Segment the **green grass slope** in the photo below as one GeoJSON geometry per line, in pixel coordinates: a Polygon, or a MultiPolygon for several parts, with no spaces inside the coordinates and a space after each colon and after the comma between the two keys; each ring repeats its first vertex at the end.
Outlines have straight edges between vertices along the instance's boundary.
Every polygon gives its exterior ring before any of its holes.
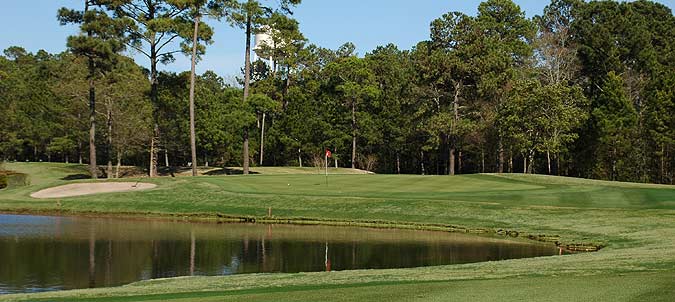
{"type": "Polygon", "coordinates": [[[225,277],[201,277],[146,281],[115,288],[57,292],[29,295],[0,296],[0,300],[95,298],[138,300],[167,300],[171,298],[202,301],[241,300],[328,300],[336,292],[346,300],[498,300],[504,293],[504,300],[559,299],[613,301],[649,300],[663,298],[675,289],[675,187],[667,186],[606,182],[571,178],[523,175],[410,176],[388,175],[329,175],[327,185],[324,175],[309,174],[183,177],[142,180],[159,184],[156,189],[140,192],[104,194],[54,200],[37,200],[29,197],[30,192],[68,182],[69,176],[84,172],[85,168],[77,165],[9,163],[6,168],[31,174],[31,186],[0,190],[0,211],[18,212],[111,213],[139,213],[147,215],[196,215],[208,217],[229,216],[265,219],[270,208],[275,219],[313,220],[336,223],[378,224],[428,228],[454,227],[466,230],[515,230],[522,236],[547,238],[565,243],[591,243],[607,246],[598,252],[562,256],[410,269],[353,271],[322,273],[240,275],[225,277]],[[410,293],[433,293],[419,298],[410,293]]]}

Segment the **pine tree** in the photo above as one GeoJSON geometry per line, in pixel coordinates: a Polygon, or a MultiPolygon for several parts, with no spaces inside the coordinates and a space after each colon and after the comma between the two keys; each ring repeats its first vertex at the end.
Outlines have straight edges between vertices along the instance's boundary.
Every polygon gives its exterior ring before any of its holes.
{"type": "Polygon", "coordinates": [[[620,76],[611,70],[607,75],[596,102],[596,107],[591,114],[599,137],[596,152],[598,161],[594,170],[595,175],[604,179],[617,180],[635,180],[633,145],[637,123],[637,114],[624,89],[624,82],[620,76]]]}
{"type": "Polygon", "coordinates": [[[81,34],[74,36],[70,36],[67,43],[68,47],[74,54],[88,58],[88,66],[89,104],[90,111],[89,116],[90,125],[89,140],[89,170],[92,178],[97,178],[96,144],[95,140],[96,126],[96,99],[95,80],[111,69],[117,58],[117,54],[125,48],[123,37],[124,33],[130,25],[127,20],[111,18],[102,7],[98,0],[85,0],[85,7],[83,11],[61,8],[58,13],[58,18],[62,25],[71,23],[80,24],[81,34]]]}

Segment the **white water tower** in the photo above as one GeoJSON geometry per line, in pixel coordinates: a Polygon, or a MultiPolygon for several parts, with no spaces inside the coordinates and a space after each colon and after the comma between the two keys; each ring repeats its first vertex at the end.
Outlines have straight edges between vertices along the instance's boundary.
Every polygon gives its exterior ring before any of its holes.
{"type": "MultiPolygon", "coordinates": [[[[263,48],[268,48],[266,49],[274,48],[274,42],[271,35],[271,28],[268,26],[262,26],[259,30],[259,32],[255,34],[254,41],[254,61],[261,57],[259,52],[262,52],[263,48]]],[[[268,60],[268,63],[271,67],[273,62],[272,63],[273,58],[270,56],[268,60]]]]}

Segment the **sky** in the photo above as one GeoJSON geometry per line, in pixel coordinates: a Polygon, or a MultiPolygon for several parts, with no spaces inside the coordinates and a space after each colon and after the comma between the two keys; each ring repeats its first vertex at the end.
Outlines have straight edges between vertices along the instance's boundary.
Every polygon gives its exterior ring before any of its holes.
{"type": "MultiPolygon", "coordinates": [[[[444,14],[451,11],[460,11],[470,15],[476,14],[480,0],[418,0],[414,1],[394,0],[304,0],[294,11],[293,17],[299,21],[301,30],[309,42],[327,48],[336,49],[347,41],[355,44],[360,55],[364,55],[379,46],[393,43],[401,49],[409,49],[420,41],[428,39],[430,22],[444,14]]],[[[23,47],[33,53],[43,49],[51,53],[58,53],[64,51],[67,36],[78,33],[75,25],[60,26],[56,18],[56,11],[61,7],[80,9],[83,5],[83,0],[3,0],[3,8],[0,14],[0,50],[14,45],[23,47]]],[[[197,72],[202,73],[207,70],[212,70],[229,81],[240,74],[244,59],[244,33],[240,30],[229,27],[226,23],[208,19],[207,21],[215,30],[214,43],[208,46],[206,55],[197,67],[197,72]]],[[[549,1],[515,0],[528,17],[540,14],[549,1]]],[[[160,67],[160,69],[177,72],[190,70],[190,62],[188,57],[178,54],[174,63],[160,67]]],[[[140,65],[148,67],[147,59],[134,53],[130,53],[140,65]]],[[[657,0],[672,9],[675,7],[675,0],[657,0]]]]}

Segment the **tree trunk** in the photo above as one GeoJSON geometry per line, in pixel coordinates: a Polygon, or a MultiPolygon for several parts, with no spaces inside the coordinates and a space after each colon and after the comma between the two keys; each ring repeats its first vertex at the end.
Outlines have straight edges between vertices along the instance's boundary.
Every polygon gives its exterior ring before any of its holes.
{"type": "Polygon", "coordinates": [[[424,151],[422,151],[420,152],[421,158],[420,156],[421,171],[421,175],[425,175],[425,171],[424,158],[424,151]]]}
{"type": "Polygon", "coordinates": [[[351,168],[354,169],[356,168],[356,149],[357,145],[356,140],[357,130],[355,111],[356,113],[356,102],[352,101],[351,111],[352,115],[352,149],[351,164],[351,168]]]}
{"type": "Polygon", "coordinates": [[[264,165],[263,164],[264,156],[264,140],[265,126],[265,122],[266,114],[264,111],[262,115],[261,133],[260,152],[260,166],[264,165]]]}
{"type": "Polygon", "coordinates": [[[243,147],[243,162],[242,166],[244,175],[248,175],[249,173],[250,168],[249,163],[249,134],[248,129],[244,129],[243,138],[244,142],[243,147]]]}
{"type": "MultiPolygon", "coordinates": [[[[671,182],[670,183],[675,185],[675,178],[673,174],[673,166],[672,168],[673,162],[674,161],[670,160],[665,164],[667,165],[665,169],[666,177],[665,175],[666,181],[667,184],[669,180],[671,182]]],[[[664,156],[667,160],[672,158],[674,157],[670,156],[671,152],[669,151],[672,149],[668,146],[666,146],[664,156]]]]}
{"type": "Polygon", "coordinates": [[[155,123],[153,131],[153,136],[151,139],[150,154],[149,177],[156,177],[157,175],[158,150],[159,136],[159,124],[155,123]]]}
{"type": "Polygon", "coordinates": [[[150,153],[149,176],[150,177],[156,177],[157,175],[158,150],[159,136],[159,128],[158,124],[155,124],[154,127],[153,131],[153,135],[151,139],[150,153]]]}
{"type": "Polygon", "coordinates": [[[197,165],[196,144],[195,121],[195,106],[194,102],[195,86],[195,75],[197,43],[198,34],[199,26],[199,14],[196,14],[194,18],[193,44],[192,47],[191,72],[189,98],[190,129],[191,158],[193,163],[192,166],[192,176],[197,176],[197,165]]]}
{"type": "MultiPolygon", "coordinates": [[[[158,158],[160,142],[159,114],[158,95],[158,75],[157,64],[159,59],[158,54],[156,40],[156,35],[154,32],[150,45],[150,67],[151,86],[150,97],[153,108],[153,120],[154,122],[153,135],[151,139],[150,148],[149,177],[156,177],[157,175],[158,158]]],[[[155,13],[154,6],[149,6],[148,16],[148,20],[152,20],[155,19],[155,13]]]]}
{"type": "MultiPolygon", "coordinates": [[[[246,25],[245,67],[244,84],[244,103],[246,103],[249,95],[250,76],[251,62],[250,63],[251,42],[252,20],[250,14],[247,14],[246,25]]],[[[243,135],[243,174],[248,176],[249,172],[249,140],[248,129],[249,128],[245,127],[243,135]]]]}
{"type": "Polygon", "coordinates": [[[524,153],[522,154],[523,158],[523,174],[527,174],[527,169],[528,165],[527,158],[527,154],[524,153]]]}
{"type": "Polygon", "coordinates": [[[661,145],[660,165],[660,183],[665,183],[665,154],[666,156],[665,151],[664,144],[661,145]]]}
{"type": "Polygon", "coordinates": [[[503,173],[504,171],[504,151],[501,136],[501,134],[498,139],[498,173],[503,173]]]}
{"type": "Polygon", "coordinates": [[[455,84],[455,91],[453,101],[453,121],[451,125],[451,131],[449,143],[450,143],[449,166],[449,175],[455,175],[455,154],[457,142],[457,136],[456,132],[459,119],[459,100],[461,89],[463,84],[461,80],[455,84]]]}
{"type": "Polygon", "coordinates": [[[122,152],[118,150],[117,155],[117,163],[115,175],[115,178],[119,178],[120,176],[120,169],[122,164],[121,160],[122,156],[122,152]]]}
{"type": "Polygon", "coordinates": [[[508,167],[508,171],[509,173],[513,173],[514,169],[513,168],[513,152],[511,151],[509,151],[509,156],[508,167]]]}
{"type": "MultiPolygon", "coordinates": [[[[565,165],[565,170],[564,174],[565,176],[569,176],[570,174],[570,165],[568,164],[565,165]]],[[[577,174],[581,175],[581,173],[579,173],[577,174]]],[[[580,177],[582,176],[578,176],[580,177]]]]}
{"type": "Polygon", "coordinates": [[[65,154],[65,163],[68,164],[69,162],[69,155],[67,154],[65,154]]]}
{"type": "Polygon", "coordinates": [[[485,173],[485,153],[483,148],[481,148],[481,173],[485,173]]]}
{"type": "Polygon", "coordinates": [[[556,160],[556,173],[559,177],[561,174],[560,155],[559,153],[555,153],[554,155],[556,160]]]}
{"type": "Polygon", "coordinates": [[[616,158],[617,150],[615,146],[613,149],[611,162],[611,175],[610,180],[614,181],[617,180],[616,177],[616,158]]]}
{"type": "MultiPolygon", "coordinates": [[[[80,139],[78,139],[77,146],[78,163],[81,165],[83,164],[82,151],[82,140],[80,139]]],[[[77,116],[79,121],[81,118],[81,114],[78,112],[77,116]]]]}
{"type": "Polygon", "coordinates": [[[89,59],[89,106],[90,111],[89,120],[90,124],[89,135],[89,171],[93,179],[96,179],[98,176],[97,170],[96,149],[95,139],[96,125],[96,106],[95,97],[94,74],[94,63],[93,59],[89,59]]]}
{"type": "Polygon", "coordinates": [[[304,167],[302,165],[301,148],[298,148],[298,156],[299,166],[300,168],[304,167]]]}
{"type": "Polygon", "coordinates": [[[396,156],[396,164],[397,174],[401,174],[400,161],[400,155],[397,151],[396,156]]]}
{"type": "MultiPolygon", "coordinates": [[[[333,156],[334,160],[334,165],[336,169],[337,169],[339,165],[338,164],[338,160],[336,156],[333,156]]],[[[338,148],[334,147],[335,154],[337,154],[337,149],[338,148]]]]}
{"type": "MultiPolygon", "coordinates": [[[[96,148],[95,140],[96,124],[96,112],[95,89],[94,76],[95,78],[95,64],[93,58],[89,56],[88,61],[88,65],[89,105],[90,112],[89,119],[90,124],[89,135],[89,168],[92,179],[96,179],[98,175],[97,171],[96,148]]],[[[89,2],[87,0],[85,3],[85,14],[88,10],[89,2]]],[[[90,29],[87,33],[88,38],[93,36],[92,32],[90,29]]]]}
{"type": "Polygon", "coordinates": [[[153,136],[151,137],[150,148],[150,153],[149,172],[149,177],[156,177],[157,175],[158,150],[159,136],[159,124],[155,122],[153,130],[153,136]]]}
{"type": "Polygon", "coordinates": [[[282,101],[282,107],[284,111],[287,109],[288,105],[288,100],[287,95],[290,87],[291,67],[289,66],[287,66],[287,76],[285,82],[284,88],[282,94],[283,103],[282,101]]]}
{"type": "Polygon", "coordinates": [[[113,173],[112,162],[112,148],[113,144],[112,133],[113,128],[112,103],[110,103],[108,107],[107,118],[108,137],[107,146],[107,152],[108,158],[106,174],[107,178],[112,178],[113,173]]]}
{"type": "Polygon", "coordinates": [[[444,134],[440,134],[439,137],[440,144],[438,150],[439,152],[437,160],[435,161],[437,173],[435,174],[439,175],[450,175],[450,169],[449,165],[450,161],[450,148],[451,144],[449,140],[450,135],[444,134]]]}
{"type": "Polygon", "coordinates": [[[460,174],[462,173],[462,168],[463,164],[462,157],[462,151],[459,151],[458,154],[458,168],[457,173],[460,174]]]}
{"type": "Polygon", "coordinates": [[[78,164],[82,165],[83,164],[82,149],[82,142],[80,141],[78,141],[78,152],[77,150],[78,156],[78,164]]]}
{"type": "Polygon", "coordinates": [[[170,166],[169,160],[168,149],[164,148],[164,154],[165,166],[168,167],[170,166]]]}
{"type": "Polygon", "coordinates": [[[455,149],[453,145],[450,149],[449,154],[449,175],[455,175],[455,149]]]}
{"type": "MultiPolygon", "coordinates": [[[[436,169],[436,175],[440,175],[441,174],[440,171],[441,161],[438,157],[437,160],[434,161],[436,169]]],[[[445,163],[443,166],[443,169],[445,169],[445,163]]],[[[440,157],[440,154],[437,156],[440,157]]]]}
{"type": "Polygon", "coordinates": [[[548,171],[548,175],[551,175],[552,173],[551,164],[550,151],[547,151],[547,161],[548,171]]]}

